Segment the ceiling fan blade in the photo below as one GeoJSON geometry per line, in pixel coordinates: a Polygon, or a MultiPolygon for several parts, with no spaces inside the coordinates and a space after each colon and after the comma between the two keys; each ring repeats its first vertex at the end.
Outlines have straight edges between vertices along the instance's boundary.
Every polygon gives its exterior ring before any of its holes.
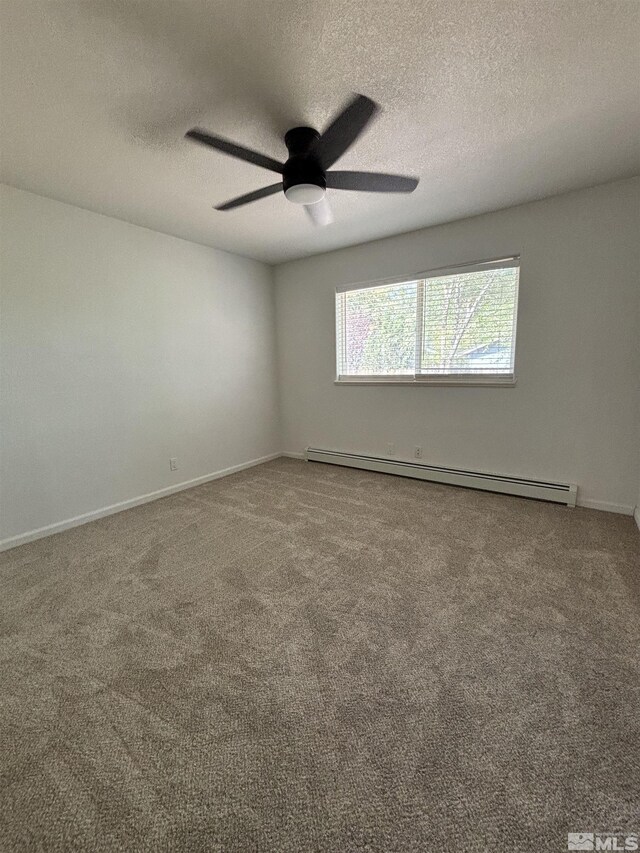
{"type": "Polygon", "coordinates": [[[318,202],[304,207],[313,224],[317,226],[325,226],[331,223],[333,220],[331,209],[326,198],[325,198],[318,202]]]}
{"type": "Polygon", "coordinates": [[[222,211],[229,210],[275,194],[283,189],[283,185],[281,182],[257,190],[233,199],[220,205],[215,206],[215,210],[222,211]]]}
{"type": "Polygon", "coordinates": [[[336,117],[314,145],[313,150],[325,171],[338,160],[357,139],[378,111],[379,107],[375,102],[363,95],[356,95],[340,114],[336,117]]]}
{"type": "Polygon", "coordinates": [[[408,193],[413,192],[419,183],[419,179],[413,177],[379,173],[352,171],[333,171],[326,174],[326,184],[327,188],[346,190],[387,193],[408,193]]]}
{"type": "Polygon", "coordinates": [[[281,174],[283,171],[283,164],[274,159],[248,148],[239,145],[221,137],[213,136],[196,128],[188,131],[185,135],[187,137],[229,155],[261,167],[281,174]]]}

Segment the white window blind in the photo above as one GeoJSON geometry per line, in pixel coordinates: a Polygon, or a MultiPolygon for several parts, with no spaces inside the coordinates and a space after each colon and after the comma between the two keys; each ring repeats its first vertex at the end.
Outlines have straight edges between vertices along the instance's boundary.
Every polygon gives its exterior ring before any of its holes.
{"type": "Polygon", "coordinates": [[[515,257],[422,274],[413,280],[395,281],[341,289],[336,294],[337,381],[509,383],[514,381],[514,372],[519,266],[519,259],[515,257]]]}

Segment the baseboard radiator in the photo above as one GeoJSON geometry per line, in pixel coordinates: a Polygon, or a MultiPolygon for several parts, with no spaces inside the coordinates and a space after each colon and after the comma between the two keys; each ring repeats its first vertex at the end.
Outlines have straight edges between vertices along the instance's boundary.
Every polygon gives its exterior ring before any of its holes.
{"type": "Polygon", "coordinates": [[[307,448],[305,455],[307,461],[320,462],[413,478],[434,482],[560,503],[575,507],[578,487],[574,484],[539,481],[510,476],[451,468],[399,460],[311,448],[307,448]]]}

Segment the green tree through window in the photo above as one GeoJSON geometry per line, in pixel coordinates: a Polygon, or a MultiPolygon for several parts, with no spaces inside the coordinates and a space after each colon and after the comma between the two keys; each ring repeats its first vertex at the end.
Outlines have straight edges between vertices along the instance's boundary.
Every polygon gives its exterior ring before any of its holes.
{"type": "Polygon", "coordinates": [[[455,375],[513,374],[513,366],[519,266],[514,264],[493,269],[482,269],[352,290],[337,294],[337,323],[339,346],[338,373],[348,377],[455,375]]]}

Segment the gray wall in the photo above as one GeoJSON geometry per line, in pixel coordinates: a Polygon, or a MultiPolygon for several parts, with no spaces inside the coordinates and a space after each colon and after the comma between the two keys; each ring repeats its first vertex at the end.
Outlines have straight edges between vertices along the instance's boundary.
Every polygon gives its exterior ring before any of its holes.
{"type": "Polygon", "coordinates": [[[426,462],[533,477],[572,481],[579,485],[579,501],[586,505],[631,513],[638,499],[640,418],[637,389],[640,372],[639,202],[640,178],[589,189],[453,223],[284,264],[276,269],[279,362],[284,450],[296,453],[308,446],[385,455],[388,442],[395,442],[398,457],[411,458],[414,445],[422,445],[426,462]],[[516,361],[517,384],[514,388],[342,387],[334,385],[334,292],[337,285],[420,272],[439,267],[517,253],[522,255],[516,361]]]}
{"type": "Polygon", "coordinates": [[[388,441],[396,443],[398,457],[410,458],[414,444],[421,444],[427,462],[578,482],[583,504],[626,512],[640,502],[640,404],[640,322],[639,251],[640,179],[633,179],[282,265],[275,270],[277,313],[274,302],[273,271],[263,264],[194,244],[7,187],[1,187],[2,231],[0,349],[0,542],[279,452],[300,452],[308,445],[385,455],[388,441]],[[334,385],[334,292],[335,286],[516,252],[522,255],[517,358],[515,388],[341,387],[334,385]],[[169,471],[168,457],[178,457],[179,471],[169,471]]]}
{"type": "Polygon", "coordinates": [[[2,188],[2,295],[1,356],[2,432],[0,540],[5,539],[274,453],[279,450],[275,352],[273,271],[263,264],[158,233],[14,189],[2,188]],[[178,457],[179,470],[169,471],[169,457],[178,457]]]}

